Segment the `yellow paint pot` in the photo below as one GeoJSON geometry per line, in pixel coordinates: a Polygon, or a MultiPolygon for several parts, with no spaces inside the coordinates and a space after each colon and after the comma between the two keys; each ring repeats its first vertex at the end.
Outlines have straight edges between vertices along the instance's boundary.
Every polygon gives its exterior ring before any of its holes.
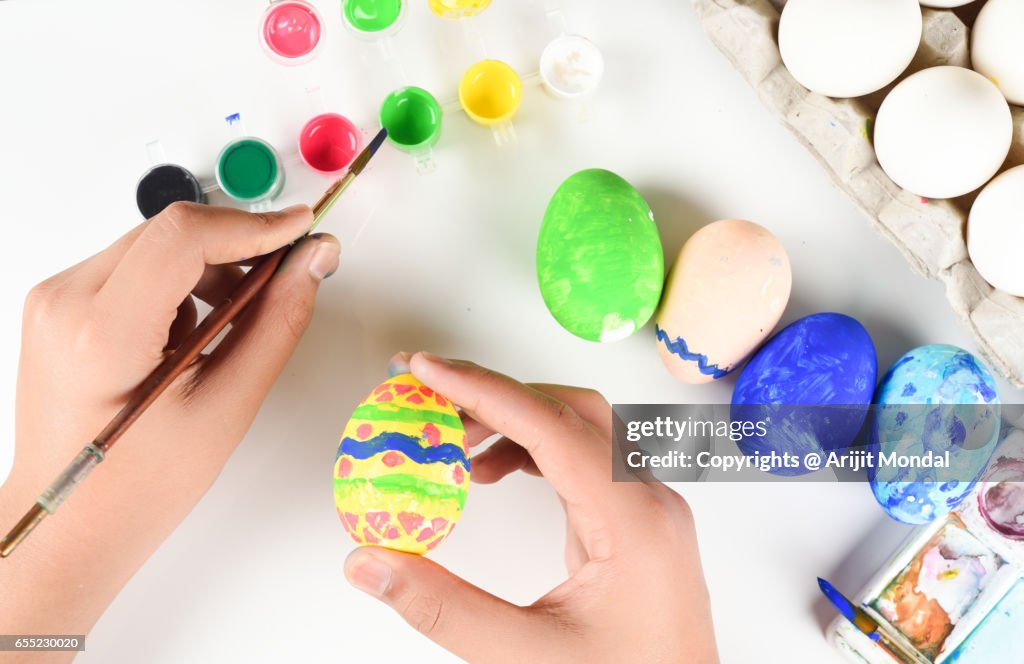
{"type": "Polygon", "coordinates": [[[484,10],[490,5],[492,0],[428,0],[431,11],[436,15],[442,18],[449,19],[457,19],[469,17],[478,14],[484,10]]]}
{"type": "Polygon", "coordinates": [[[521,79],[514,69],[505,63],[497,60],[483,60],[473,65],[464,73],[459,86],[459,98],[463,109],[473,121],[483,126],[491,127],[510,122],[521,104],[523,88],[521,79]]]}

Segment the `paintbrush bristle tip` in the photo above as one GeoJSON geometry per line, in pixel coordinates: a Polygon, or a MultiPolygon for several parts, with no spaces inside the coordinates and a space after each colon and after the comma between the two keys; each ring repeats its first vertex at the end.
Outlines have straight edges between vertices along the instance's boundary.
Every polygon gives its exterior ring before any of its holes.
{"type": "Polygon", "coordinates": [[[386,128],[382,128],[374,138],[371,142],[369,146],[369,151],[371,155],[375,154],[382,144],[387,137],[388,133],[386,128]]]}

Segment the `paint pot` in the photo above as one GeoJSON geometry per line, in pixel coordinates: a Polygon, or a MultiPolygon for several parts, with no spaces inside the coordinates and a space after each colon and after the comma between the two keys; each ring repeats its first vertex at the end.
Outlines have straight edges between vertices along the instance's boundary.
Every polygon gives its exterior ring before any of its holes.
{"type": "Polygon", "coordinates": [[[342,0],[342,18],[345,26],[357,36],[374,39],[390,35],[397,31],[406,12],[406,0],[342,0]]]}
{"type": "Polygon", "coordinates": [[[394,91],[386,97],[381,107],[379,118],[381,126],[388,130],[388,139],[396,148],[417,157],[417,170],[421,173],[429,172],[435,168],[432,156],[432,148],[439,140],[442,128],[442,109],[434,96],[424,89],[417,87],[406,87],[394,91]]]}
{"type": "Polygon", "coordinates": [[[992,528],[1006,538],[1024,541],[1024,459],[1014,458],[1001,458],[990,470],[979,492],[979,511],[992,528]]]}
{"type": "Polygon", "coordinates": [[[136,199],[139,210],[146,219],[152,218],[161,212],[169,205],[174,202],[184,201],[198,203],[206,203],[206,198],[196,177],[186,168],[174,164],[164,163],[152,167],[141,177],[137,185],[136,199]]]}
{"type": "Polygon", "coordinates": [[[324,113],[314,117],[305,124],[299,135],[299,152],[302,159],[310,168],[322,174],[333,175],[342,171],[350,165],[362,148],[362,136],[359,130],[348,118],[336,113],[324,113]]]}
{"type": "Polygon", "coordinates": [[[474,16],[485,10],[491,3],[492,0],[429,0],[429,6],[431,11],[437,16],[446,19],[460,19],[474,16]]]}
{"type": "Polygon", "coordinates": [[[604,73],[604,61],[602,53],[594,43],[583,37],[575,35],[563,35],[550,42],[542,53],[540,61],[540,75],[545,88],[550,94],[560,99],[572,99],[587,95],[595,91],[599,85],[604,73]]]}
{"type": "Polygon", "coordinates": [[[218,184],[225,194],[236,201],[253,206],[259,206],[274,199],[283,189],[285,177],[282,163],[277,153],[269,143],[254,137],[241,137],[228,143],[217,158],[216,177],[218,184]]]}
{"type": "Polygon", "coordinates": [[[321,43],[323,34],[323,22],[320,15],[313,5],[301,0],[285,0],[272,3],[263,16],[260,28],[260,42],[267,54],[274,60],[282,64],[295,65],[310,61],[315,57],[321,43]]]}
{"type": "Polygon", "coordinates": [[[492,129],[496,141],[500,146],[515,141],[515,134],[511,121],[521,105],[523,88],[521,79],[514,69],[504,62],[489,59],[480,61],[473,65],[464,73],[459,86],[459,98],[463,109],[474,122],[492,129]]]}

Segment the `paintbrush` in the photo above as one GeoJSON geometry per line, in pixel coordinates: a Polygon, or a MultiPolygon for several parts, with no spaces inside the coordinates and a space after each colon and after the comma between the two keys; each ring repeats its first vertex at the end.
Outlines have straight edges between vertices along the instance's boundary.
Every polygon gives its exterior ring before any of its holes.
{"type": "MultiPolygon", "coordinates": [[[[285,257],[295,244],[293,243],[259,259],[241,280],[231,295],[212,310],[206,317],[158,367],[146,378],[126,404],[91,443],[87,444],[50,486],[37,498],[35,503],[22,518],[0,542],[0,557],[6,557],[50,514],[70,495],[73,490],[104,458],[114,444],[159,396],[200,354],[269,282],[285,257]]],[[[363,170],[386,138],[387,131],[382,129],[352,163],[345,175],[331,185],[313,207],[314,221],[306,235],[310,234],[319,224],[336,201],[363,170]]]]}
{"type": "Polygon", "coordinates": [[[917,651],[901,642],[884,631],[876,620],[860,607],[852,603],[827,581],[819,577],[818,582],[820,589],[829,601],[838,609],[841,614],[870,639],[881,647],[888,654],[896,660],[905,664],[930,664],[928,660],[917,651]]]}

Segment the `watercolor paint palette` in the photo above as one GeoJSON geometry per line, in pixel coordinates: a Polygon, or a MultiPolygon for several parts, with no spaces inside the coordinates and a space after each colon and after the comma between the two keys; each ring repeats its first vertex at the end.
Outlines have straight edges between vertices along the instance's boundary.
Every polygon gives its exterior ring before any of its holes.
{"type": "MultiPolygon", "coordinates": [[[[1024,345],[1019,343],[1019,331],[1024,328],[1024,300],[994,288],[983,279],[969,258],[965,231],[968,214],[978,192],[947,200],[925,200],[897,186],[880,167],[871,141],[874,119],[888,89],[853,99],[831,99],[802,87],[784,66],[777,39],[780,14],[787,0],[693,0],[693,5],[709,37],[752,86],[769,109],[819,161],[836,183],[870,219],[873,226],[899,248],[916,272],[944,282],[950,304],[969,329],[994,368],[1017,386],[1024,386],[1024,345]]],[[[982,2],[951,10],[923,8],[923,39],[914,60],[903,76],[937,65],[970,66],[969,32],[982,2]]],[[[1011,106],[1014,130],[1012,146],[1003,170],[1024,163],[1024,108],[1011,106]]]]}
{"type": "MultiPolygon", "coordinates": [[[[951,515],[914,531],[855,599],[890,637],[922,654],[920,662],[970,664],[1024,663],[1024,540],[1009,539],[989,525],[979,506],[979,496],[987,490],[983,484],[951,515]]],[[[890,664],[895,660],[844,617],[838,617],[827,629],[829,642],[851,662],[890,664]]],[[[1004,442],[996,456],[1007,454],[1018,459],[1024,452],[1024,434],[1014,430],[1004,442]]]]}

